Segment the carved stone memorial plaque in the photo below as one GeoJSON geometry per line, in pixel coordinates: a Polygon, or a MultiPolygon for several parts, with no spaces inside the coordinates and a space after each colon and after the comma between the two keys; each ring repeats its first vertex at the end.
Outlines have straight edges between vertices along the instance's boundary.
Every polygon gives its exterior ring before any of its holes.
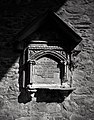
{"type": "Polygon", "coordinates": [[[37,64],[33,66],[33,78],[34,82],[32,83],[39,84],[60,84],[60,69],[58,67],[58,63],[54,60],[50,58],[46,57],[41,57],[43,58],[38,59],[36,63],[37,64]]]}

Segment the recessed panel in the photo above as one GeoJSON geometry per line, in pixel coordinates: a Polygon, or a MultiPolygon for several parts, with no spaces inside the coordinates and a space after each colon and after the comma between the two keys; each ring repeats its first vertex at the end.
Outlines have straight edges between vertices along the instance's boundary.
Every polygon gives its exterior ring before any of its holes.
{"type": "Polygon", "coordinates": [[[40,58],[40,59],[36,61],[36,65],[33,66],[33,83],[38,84],[59,84],[59,86],[61,82],[60,79],[60,69],[58,67],[58,62],[57,62],[54,60],[50,58],[46,57],[44,57],[40,58]]]}

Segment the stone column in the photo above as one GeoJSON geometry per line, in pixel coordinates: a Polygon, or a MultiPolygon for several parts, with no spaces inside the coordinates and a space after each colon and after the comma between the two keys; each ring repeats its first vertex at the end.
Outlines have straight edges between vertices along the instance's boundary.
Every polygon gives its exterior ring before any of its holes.
{"type": "Polygon", "coordinates": [[[35,65],[35,61],[30,61],[30,82],[32,85],[33,82],[33,78],[32,80],[33,74],[33,65],[35,65]]]}
{"type": "Polygon", "coordinates": [[[67,80],[67,69],[68,71],[67,65],[67,61],[64,61],[64,70],[65,68],[64,73],[64,80],[67,80]]]}
{"type": "Polygon", "coordinates": [[[25,71],[23,69],[22,73],[23,71],[23,89],[25,86],[25,71]]]}

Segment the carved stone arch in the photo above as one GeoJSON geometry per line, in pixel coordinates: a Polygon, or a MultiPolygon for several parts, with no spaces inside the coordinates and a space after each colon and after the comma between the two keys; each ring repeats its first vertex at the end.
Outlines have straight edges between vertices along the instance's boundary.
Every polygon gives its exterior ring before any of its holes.
{"type": "Polygon", "coordinates": [[[45,50],[38,52],[31,57],[32,60],[37,60],[41,58],[46,55],[49,55],[56,58],[60,61],[67,61],[67,58],[65,57],[66,56],[58,52],[50,50],[47,50],[43,51],[45,50]]]}

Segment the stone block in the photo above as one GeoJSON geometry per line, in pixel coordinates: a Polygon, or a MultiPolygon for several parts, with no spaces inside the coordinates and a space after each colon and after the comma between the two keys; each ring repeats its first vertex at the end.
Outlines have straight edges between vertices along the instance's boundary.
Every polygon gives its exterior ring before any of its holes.
{"type": "Polygon", "coordinates": [[[52,118],[54,117],[49,114],[47,115],[48,114],[44,114],[44,116],[40,119],[43,120],[55,120],[52,118]]]}
{"type": "Polygon", "coordinates": [[[40,118],[36,116],[31,116],[29,117],[23,117],[15,119],[16,120],[40,120],[40,118]]]}
{"type": "Polygon", "coordinates": [[[55,117],[55,120],[66,120],[62,118],[64,117],[55,117]]]}
{"type": "Polygon", "coordinates": [[[84,116],[80,116],[80,115],[73,114],[72,116],[71,114],[70,120],[87,120],[84,116]]]}
{"type": "Polygon", "coordinates": [[[89,95],[88,94],[90,95],[92,93],[89,87],[79,87],[81,88],[77,88],[75,92],[75,94],[79,94],[80,95],[85,94],[89,95]]]}
{"type": "Polygon", "coordinates": [[[50,113],[60,113],[61,112],[61,108],[60,104],[54,103],[49,103],[45,106],[47,107],[47,112],[50,113]]]}
{"type": "Polygon", "coordinates": [[[44,112],[42,113],[47,112],[46,104],[44,103],[39,103],[33,102],[31,105],[31,107],[32,111],[39,112],[44,112]]]}
{"type": "Polygon", "coordinates": [[[4,96],[0,96],[0,109],[2,109],[4,105],[4,99],[2,97],[4,96]]]}
{"type": "Polygon", "coordinates": [[[1,114],[0,119],[1,120],[13,120],[11,117],[3,116],[1,114]]]}

